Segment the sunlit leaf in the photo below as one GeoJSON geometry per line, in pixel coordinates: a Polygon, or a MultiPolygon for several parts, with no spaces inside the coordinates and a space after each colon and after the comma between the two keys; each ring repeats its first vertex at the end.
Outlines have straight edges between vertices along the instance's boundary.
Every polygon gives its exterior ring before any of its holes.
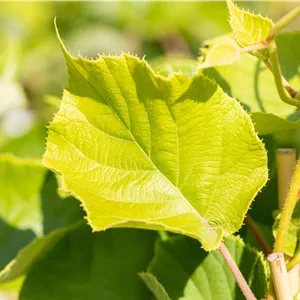
{"type": "Polygon", "coordinates": [[[232,29],[234,37],[238,43],[242,46],[248,46],[252,45],[257,44],[265,40],[268,36],[271,29],[274,25],[272,21],[266,17],[264,17],[258,14],[254,14],[247,11],[241,9],[230,0],[227,1],[230,17],[230,25],[232,29]]]}
{"type": "Polygon", "coordinates": [[[69,83],[63,97],[60,109],[49,128],[47,148],[43,161],[46,166],[62,175],[63,187],[81,200],[88,216],[88,220],[93,229],[97,231],[112,227],[126,226],[168,230],[185,234],[200,240],[206,250],[215,249],[224,235],[229,235],[238,230],[252,199],[267,179],[266,156],[262,143],[257,137],[249,117],[235,100],[228,97],[215,83],[200,75],[188,78],[178,74],[168,78],[157,76],[149,67],[145,61],[123,53],[120,57],[102,56],[97,61],[90,61],[79,57],[75,59],[64,50],[69,72],[69,83]]]}

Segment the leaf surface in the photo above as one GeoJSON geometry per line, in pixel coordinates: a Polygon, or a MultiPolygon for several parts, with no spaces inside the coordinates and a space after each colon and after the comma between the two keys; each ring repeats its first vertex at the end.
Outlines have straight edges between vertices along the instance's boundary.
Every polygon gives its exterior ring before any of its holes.
{"type": "Polygon", "coordinates": [[[185,234],[200,240],[206,250],[216,249],[224,235],[230,235],[240,227],[246,211],[255,195],[267,180],[266,155],[263,145],[256,135],[249,117],[237,102],[226,95],[215,83],[200,75],[189,78],[179,74],[166,78],[159,76],[153,72],[145,61],[126,54],[117,57],[103,56],[95,61],[72,57],[64,50],[65,57],[69,73],[69,83],[63,97],[60,109],[49,128],[47,149],[42,162],[49,168],[62,175],[62,186],[82,201],[92,228],[97,231],[112,227],[138,227],[168,230],[185,234]]]}
{"type": "Polygon", "coordinates": [[[257,44],[265,40],[268,36],[270,31],[274,24],[271,20],[258,14],[254,14],[247,11],[241,9],[230,0],[228,0],[227,3],[230,15],[230,25],[232,29],[235,40],[242,46],[249,46],[257,44]]]}
{"type": "Polygon", "coordinates": [[[157,236],[157,232],[133,229],[114,229],[99,233],[92,233],[90,228],[86,226],[82,226],[67,233],[63,239],[39,261],[34,265],[26,278],[21,291],[20,300],[53,300],[63,300],[67,299],[78,300],[86,299],[93,300],[103,299],[108,300],[121,300],[125,299],[136,300],[147,300],[151,297],[150,293],[139,277],[138,273],[145,270],[153,255],[154,242],[157,236]]]}
{"type": "MultiPolygon", "coordinates": [[[[245,299],[237,285],[235,280],[231,272],[218,250],[208,253],[204,252],[196,241],[182,236],[157,243],[155,255],[153,260],[149,267],[148,272],[152,273],[163,286],[172,300],[211,300],[218,299],[222,300],[235,299],[245,299]]],[[[224,242],[258,300],[262,299],[265,295],[267,291],[267,279],[268,277],[266,263],[263,258],[262,254],[248,246],[238,237],[233,236],[226,238],[224,242]]]]}

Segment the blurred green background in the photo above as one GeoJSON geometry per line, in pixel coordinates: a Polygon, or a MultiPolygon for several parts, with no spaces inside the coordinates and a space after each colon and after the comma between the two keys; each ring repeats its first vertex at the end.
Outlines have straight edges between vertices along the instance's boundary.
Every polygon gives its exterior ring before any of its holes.
{"type": "MultiPolygon", "coordinates": [[[[158,2],[0,2],[0,152],[11,152],[19,156],[40,158],[44,150],[46,130],[45,125],[49,123],[52,117],[67,80],[66,69],[54,29],[54,18],[56,17],[59,30],[68,50],[75,56],[79,51],[82,56],[97,58],[97,54],[118,54],[122,51],[136,54],[141,57],[145,55],[147,60],[153,62],[163,56],[171,56],[195,58],[199,55],[199,47],[207,39],[229,32],[228,15],[226,2],[158,2]]],[[[239,2],[240,6],[268,16],[275,21],[296,6],[298,2],[239,2]]],[[[298,25],[293,23],[289,25],[294,28],[298,25]]]]}

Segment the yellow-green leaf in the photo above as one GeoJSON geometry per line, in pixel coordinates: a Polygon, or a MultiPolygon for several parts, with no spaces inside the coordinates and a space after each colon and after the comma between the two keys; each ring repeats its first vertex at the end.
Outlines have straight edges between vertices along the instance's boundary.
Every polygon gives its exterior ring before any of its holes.
{"type": "Polygon", "coordinates": [[[62,175],[62,187],[80,199],[87,213],[89,223],[95,231],[104,230],[111,227],[137,227],[168,230],[184,234],[200,240],[206,251],[217,248],[222,238],[238,230],[253,198],[267,180],[267,158],[263,145],[256,135],[250,118],[237,101],[227,96],[218,85],[202,75],[198,75],[188,78],[179,73],[167,78],[156,75],[144,60],[125,54],[117,57],[103,56],[94,61],[71,57],[63,47],[69,74],[69,82],[64,94],[59,110],[50,126],[46,151],[42,162],[49,168],[62,175]]]}
{"type": "Polygon", "coordinates": [[[205,68],[209,67],[225,65],[234,63],[235,61],[239,59],[240,55],[239,47],[235,44],[237,43],[233,43],[227,42],[229,43],[222,43],[214,45],[207,54],[204,63],[199,65],[199,68],[205,68]]]}
{"type": "Polygon", "coordinates": [[[272,21],[266,17],[264,17],[258,14],[254,14],[243,9],[241,9],[230,0],[227,1],[230,17],[230,25],[232,29],[235,38],[238,43],[242,46],[248,46],[257,44],[263,41],[267,38],[269,33],[271,29],[274,25],[272,21]]]}

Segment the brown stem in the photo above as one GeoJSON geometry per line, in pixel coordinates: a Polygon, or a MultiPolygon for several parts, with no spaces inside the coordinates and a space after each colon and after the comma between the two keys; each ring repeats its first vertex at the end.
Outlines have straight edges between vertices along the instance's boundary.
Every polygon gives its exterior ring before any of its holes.
{"type": "Polygon", "coordinates": [[[247,215],[244,221],[246,225],[254,236],[260,245],[265,255],[267,255],[271,253],[272,252],[271,248],[268,243],[265,239],[262,233],[250,215],[247,215]]]}
{"type": "Polygon", "coordinates": [[[219,250],[230,269],[238,284],[242,292],[247,300],[256,300],[256,299],[253,293],[247,283],[241,272],[236,264],[227,248],[223,242],[222,241],[219,247],[219,250]]]}

